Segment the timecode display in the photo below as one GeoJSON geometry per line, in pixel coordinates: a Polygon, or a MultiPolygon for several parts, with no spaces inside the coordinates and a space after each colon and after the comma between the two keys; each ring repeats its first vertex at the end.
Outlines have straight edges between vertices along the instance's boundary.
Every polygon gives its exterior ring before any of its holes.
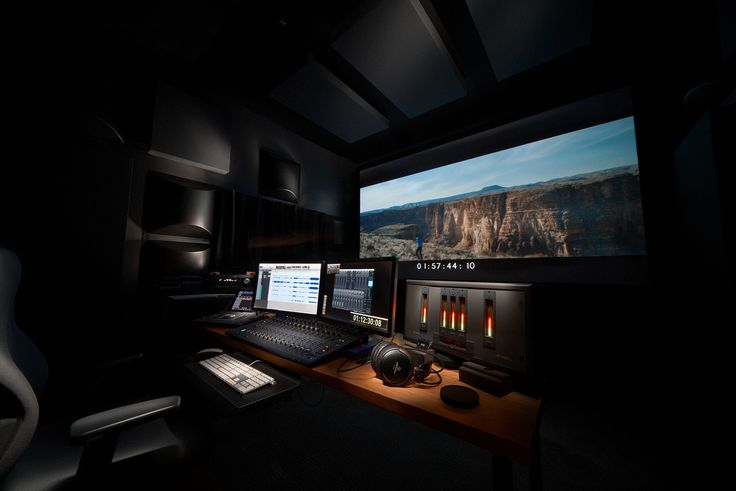
{"type": "Polygon", "coordinates": [[[416,268],[419,270],[471,270],[475,269],[475,262],[471,261],[421,261],[416,263],[416,268]]]}
{"type": "Polygon", "coordinates": [[[369,327],[383,329],[386,321],[385,319],[369,316],[363,314],[359,314],[353,313],[352,318],[353,322],[369,327]]]}

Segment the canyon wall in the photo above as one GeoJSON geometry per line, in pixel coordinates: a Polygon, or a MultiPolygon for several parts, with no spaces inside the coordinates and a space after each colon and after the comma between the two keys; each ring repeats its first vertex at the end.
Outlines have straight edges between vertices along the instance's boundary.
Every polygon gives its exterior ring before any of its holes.
{"type": "MultiPolygon", "coordinates": [[[[393,208],[361,215],[361,242],[384,231],[403,230],[420,230],[426,243],[440,246],[445,255],[448,249],[457,251],[457,257],[541,257],[632,255],[645,254],[644,228],[641,207],[638,167],[632,166],[610,171],[603,171],[539,184],[493,192],[486,195],[443,202],[434,202],[406,208],[393,208]]],[[[452,257],[424,257],[428,259],[447,259],[452,257]]]]}

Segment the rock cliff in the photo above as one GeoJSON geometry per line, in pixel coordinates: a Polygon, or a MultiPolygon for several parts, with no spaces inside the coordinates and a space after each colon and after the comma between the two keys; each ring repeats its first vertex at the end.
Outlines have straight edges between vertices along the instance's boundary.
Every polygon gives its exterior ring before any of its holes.
{"type": "Polygon", "coordinates": [[[486,195],[442,202],[435,202],[404,209],[389,209],[361,216],[361,230],[368,235],[393,231],[392,237],[399,237],[390,225],[401,224],[401,229],[407,234],[414,224],[422,233],[427,244],[434,244],[457,251],[459,258],[471,254],[475,257],[593,256],[645,254],[645,247],[638,167],[632,166],[528,186],[493,192],[486,195]]]}

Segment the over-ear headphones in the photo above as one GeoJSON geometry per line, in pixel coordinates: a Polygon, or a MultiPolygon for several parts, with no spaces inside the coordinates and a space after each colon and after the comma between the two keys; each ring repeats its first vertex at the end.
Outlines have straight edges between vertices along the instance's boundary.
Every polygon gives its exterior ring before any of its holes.
{"type": "Polygon", "coordinates": [[[374,346],[371,355],[371,365],[378,377],[382,379],[387,386],[402,386],[413,380],[420,383],[424,383],[427,376],[436,372],[432,370],[433,355],[428,352],[399,346],[391,341],[383,341],[374,346]]]}

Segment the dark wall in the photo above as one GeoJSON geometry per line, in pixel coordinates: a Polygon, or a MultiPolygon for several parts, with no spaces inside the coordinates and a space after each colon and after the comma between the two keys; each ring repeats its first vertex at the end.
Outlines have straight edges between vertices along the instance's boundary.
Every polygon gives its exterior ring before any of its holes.
{"type": "Polygon", "coordinates": [[[722,443],[734,435],[733,404],[725,388],[731,386],[732,354],[736,346],[736,336],[723,319],[728,319],[733,290],[733,260],[726,252],[730,241],[725,213],[728,162],[732,161],[733,145],[721,136],[724,131],[734,134],[734,109],[722,105],[720,101],[693,114],[684,103],[687,84],[672,83],[677,77],[690,78],[672,71],[671,66],[655,63],[651,68],[641,71],[634,87],[634,100],[640,126],[642,191],[648,249],[649,283],[639,286],[543,285],[536,298],[535,323],[548,395],[554,397],[560,393],[600,404],[598,418],[612,414],[640,441],[656,442],[664,448],[678,441],[690,454],[717,461],[732,453],[722,443]]]}
{"type": "MultiPolygon", "coordinates": [[[[135,294],[139,276],[140,250],[145,236],[142,225],[146,175],[157,172],[215,186],[232,196],[256,196],[259,149],[267,147],[302,165],[300,208],[346,220],[354,204],[351,184],[354,165],[220,96],[185,88],[161,66],[151,66],[148,62],[104,56],[101,46],[84,37],[86,31],[60,38],[56,45],[46,38],[59,33],[59,25],[48,25],[42,36],[37,24],[19,26],[18,45],[8,65],[13,87],[9,115],[11,125],[0,184],[2,198],[0,245],[17,251],[23,263],[24,271],[17,302],[19,323],[54,361],[73,364],[88,352],[137,350],[151,338],[151,323],[138,316],[135,294]],[[150,155],[145,145],[154,114],[165,127],[167,113],[154,111],[157,79],[221,113],[231,122],[229,173],[223,174],[176,160],[150,155]],[[100,335],[116,342],[100,343],[100,335]]],[[[180,111],[170,117],[184,118],[180,111]]]]}

